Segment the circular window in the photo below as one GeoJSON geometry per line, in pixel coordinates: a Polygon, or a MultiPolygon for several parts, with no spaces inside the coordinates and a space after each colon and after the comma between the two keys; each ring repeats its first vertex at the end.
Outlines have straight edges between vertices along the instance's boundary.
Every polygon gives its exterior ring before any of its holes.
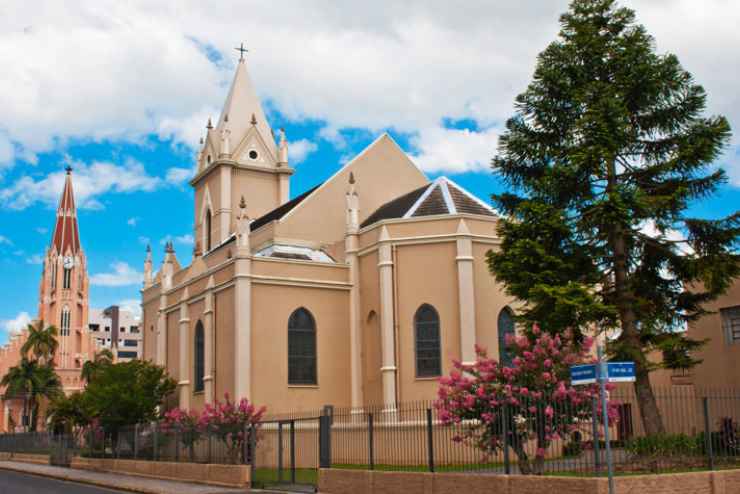
{"type": "Polygon", "coordinates": [[[257,159],[259,155],[257,151],[253,149],[249,151],[248,155],[251,160],[255,160],[257,159]]]}

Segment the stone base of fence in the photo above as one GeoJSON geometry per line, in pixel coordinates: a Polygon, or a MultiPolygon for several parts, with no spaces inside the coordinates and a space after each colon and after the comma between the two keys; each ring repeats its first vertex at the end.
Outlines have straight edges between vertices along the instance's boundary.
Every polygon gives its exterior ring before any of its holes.
{"type": "MultiPolygon", "coordinates": [[[[556,492],[560,494],[608,494],[608,482],[606,478],[496,475],[480,473],[452,473],[398,472],[334,469],[321,469],[319,473],[319,492],[323,494],[377,494],[401,491],[405,494],[477,494],[494,492],[498,494],[528,494],[544,492],[556,492]]],[[[672,494],[679,492],[698,494],[734,494],[740,492],[740,470],[728,470],[673,474],[629,476],[615,478],[616,494],[648,493],[653,494],[672,494]]]]}
{"type": "Polygon", "coordinates": [[[167,480],[183,481],[238,488],[249,487],[251,482],[251,470],[249,465],[230,465],[168,462],[74,457],[70,463],[72,468],[103,472],[117,473],[141,476],[167,480]]]}
{"type": "Polygon", "coordinates": [[[38,454],[16,453],[0,452],[0,461],[13,461],[25,463],[38,464],[45,465],[49,465],[50,461],[50,458],[48,454],[38,454]]]}

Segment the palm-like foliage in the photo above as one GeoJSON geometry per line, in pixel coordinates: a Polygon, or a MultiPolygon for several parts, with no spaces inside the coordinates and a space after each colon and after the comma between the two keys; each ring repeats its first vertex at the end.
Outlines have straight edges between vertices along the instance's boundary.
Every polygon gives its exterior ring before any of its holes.
{"type": "Polygon", "coordinates": [[[23,357],[18,365],[10,368],[5,376],[0,381],[0,386],[5,387],[5,399],[24,398],[24,416],[30,415],[30,430],[35,431],[37,427],[38,415],[41,398],[54,399],[62,393],[62,383],[51,365],[41,364],[36,360],[30,360],[23,357]]]}
{"type": "Polygon", "coordinates": [[[114,359],[113,353],[108,349],[103,349],[96,353],[93,360],[86,361],[83,365],[81,372],[81,378],[87,382],[91,382],[100,369],[105,366],[113,363],[114,359]]]}
{"type": "Polygon", "coordinates": [[[57,338],[58,332],[57,328],[53,325],[44,327],[44,322],[40,320],[36,326],[29,324],[27,328],[28,333],[28,337],[21,348],[21,352],[22,356],[27,357],[30,352],[38,360],[47,363],[51,363],[59,345],[57,338]]]}

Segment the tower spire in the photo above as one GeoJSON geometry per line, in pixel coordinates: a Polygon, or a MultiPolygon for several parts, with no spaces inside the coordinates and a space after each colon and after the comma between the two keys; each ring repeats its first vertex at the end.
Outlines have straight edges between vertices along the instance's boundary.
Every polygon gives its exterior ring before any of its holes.
{"type": "Polygon", "coordinates": [[[51,247],[56,249],[57,253],[61,255],[72,254],[77,254],[81,249],[74,197],[72,181],[72,168],[68,164],[65,169],[66,173],[64,186],[57,210],[56,219],[51,247]]]}

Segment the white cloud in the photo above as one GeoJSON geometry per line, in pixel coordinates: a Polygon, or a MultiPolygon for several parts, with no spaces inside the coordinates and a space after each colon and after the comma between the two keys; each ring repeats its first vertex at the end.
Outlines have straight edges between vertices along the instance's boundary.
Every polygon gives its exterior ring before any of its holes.
{"type": "Polygon", "coordinates": [[[147,246],[145,245],[150,245],[150,238],[145,236],[139,236],[138,238],[138,242],[142,245],[147,246]]]}
{"type": "Polygon", "coordinates": [[[639,229],[645,235],[650,237],[667,241],[673,242],[678,251],[684,254],[690,255],[694,253],[693,248],[688,243],[685,235],[681,231],[670,228],[664,231],[660,231],[653,220],[646,220],[639,229]]]}
{"type": "Polygon", "coordinates": [[[118,302],[117,304],[121,310],[127,311],[132,313],[135,319],[140,320],[142,314],[141,305],[141,301],[138,299],[126,299],[118,302]]]}
{"type": "Polygon", "coordinates": [[[16,317],[12,319],[2,320],[0,322],[0,327],[7,333],[11,336],[24,329],[33,320],[28,312],[23,311],[18,313],[16,317]]]}
{"type": "Polygon", "coordinates": [[[175,242],[173,243],[186,246],[190,246],[194,245],[194,238],[192,234],[186,234],[178,236],[173,236],[168,234],[160,240],[160,245],[164,245],[168,242],[175,242]]]}
{"type": "Polygon", "coordinates": [[[91,285],[111,287],[133,285],[140,284],[143,280],[143,274],[137,271],[125,262],[115,262],[110,265],[112,272],[95,274],[90,277],[90,281],[91,285]]]}
{"type": "MultiPolygon", "coordinates": [[[[7,2],[0,18],[0,64],[5,68],[0,83],[0,108],[4,108],[0,132],[0,163],[33,158],[33,153],[64,147],[70,139],[119,139],[137,142],[152,133],[194,146],[209,115],[215,116],[223,102],[235,61],[234,33],[249,33],[249,65],[257,89],[282,113],[292,120],[315,119],[326,123],[322,136],[341,145],[341,129],[368,129],[373,132],[388,127],[419,136],[417,154],[434,169],[446,153],[422,135],[436,130],[443,118],[474,119],[483,130],[499,126],[512,114],[514,97],[529,83],[537,55],[558,34],[558,15],[567,9],[569,0],[505,2],[466,2],[465,6],[440,0],[410,0],[406,2],[320,2],[321,9],[311,2],[251,3],[247,9],[236,0],[215,3],[179,0],[156,2],[19,2],[7,2]],[[206,54],[219,53],[226,58],[213,63],[206,54]]],[[[740,128],[740,92],[735,90],[740,71],[740,30],[736,29],[740,3],[723,0],[625,0],[656,38],[659,50],[674,52],[708,92],[711,112],[726,114],[735,128],[740,128]]],[[[740,186],[740,159],[729,163],[732,178],[740,186]]],[[[730,154],[740,149],[738,137],[730,154]]]]}
{"type": "Polygon", "coordinates": [[[484,171],[490,169],[490,159],[495,153],[497,141],[497,132],[493,128],[479,132],[463,129],[438,128],[423,129],[411,142],[414,147],[419,150],[416,154],[412,154],[412,158],[420,168],[426,172],[440,172],[461,173],[471,171],[484,171]]]}
{"type": "Polygon", "coordinates": [[[9,245],[13,245],[13,243],[8,237],[1,235],[0,236],[0,245],[4,245],[2,244],[9,245]]]}
{"type": "Polygon", "coordinates": [[[185,168],[174,167],[168,169],[166,173],[165,180],[169,183],[177,185],[181,184],[187,181],[193,177],[194,173],[193,169],[185,168]]]}
{"type": "Polygon", "coordinates": [[[309,154],[315,152],[318,148],[317,144],[307,139],[302,139],[288,143],[288,150],[289,160],[291,164],[297,164],[303,162],[309,154]]]}
{"type": "MultiPolygon", "coordinates": [[[[152,191],[161,185],[161,179],[148,174],[141,163],[128,158],[122,165],[95,161],[89,164],[74,162],[74,189],[77,208],[100,209],[104,207],[98,198],[112,192],[127,193],[138,191],[152,191]]],[[[36,180],[31,176],[25,175],[17,179],[13,184],[0,190],[0,204],[12,209],[24,209],[38,202],[51,206],[56,205],[63,188],[66,174],[63,170],[46,175],[43,179],[36,180]]]]}
{"type": "Polygon", "coordinates": [[[127,224],[132,227],[136,227],[138,222],[140,218],[138,217],[132,217],[127,220],[127,224]]]}
{"type": "Polygon", "coordinates": [[[48,229],[44,227],[39,227],[35,228],[35,230],[36,232],[42,235],[45,235],[47,232],[48,234],[48,229]]]}
{"type": "Polygon", "coordinates": [[[34,254],[24,260],[26,263],[32,265],[40,265],[43,263],[44,259],[42,255],[38,254],[34,254]]]}

